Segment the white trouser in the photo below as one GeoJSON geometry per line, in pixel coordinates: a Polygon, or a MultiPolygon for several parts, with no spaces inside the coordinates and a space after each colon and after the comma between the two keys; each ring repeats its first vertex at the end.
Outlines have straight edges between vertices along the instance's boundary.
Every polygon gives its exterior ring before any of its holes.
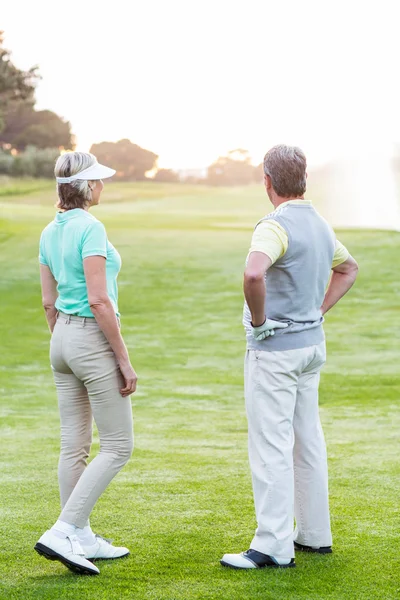
{"type": "Polygon", "coordinates": [[[275,352],[247,350],[245,361],[245,394],[249,433],[249,458],[252,475],[256,516],[258,526],[250,548],[278,558],[289,558],[294,556],[293,539],[301,544],[319,547],[332,545],[330,525],[326,447],[318,411],[318,391],[320,371],[326,359],[325,343],[307,348],[275,352]],[[296,529],[293,535],[294,517],[296,518],[296,529]]]}

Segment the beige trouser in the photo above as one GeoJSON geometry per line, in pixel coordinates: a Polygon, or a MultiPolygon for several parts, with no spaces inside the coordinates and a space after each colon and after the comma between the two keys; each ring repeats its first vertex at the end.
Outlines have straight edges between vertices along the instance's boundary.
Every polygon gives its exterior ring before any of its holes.
{"type": "Polygon", "coordinates": [[[318,401],[318,391],[320,371],[326,359],[325,343],[315,346],[295,350],[270,352],[266,351],[247,350],[245,362],[245,393],[249,432],[249,459],[252,475],[256,515],[258,526],[250,548],[277,558],[290,558],[294,556],[293,537],[299,544],[314,546],[329,546],[332,542],[329,511],[327,458],[325,442],[319,416],[318,401]],[[294,517],[296,518],[296,530],[293,535],[294,517]]]}
{"type": "Polygon", "coordinates": [[[131,401],[129,397],[122,398],[119,391],[123,383],[113,351],[95,320],[68,316],[60,313],[51,339],[50,356],[58,397],[61,426],[61,448],[58,472],[62,511],[59,519],[81,528],[85,526],[95,503],[114,477],[130,458],[133,448],[133,427],[131,401]],[[97,426],[100,440],[100,453],[86,466],[92,440],[92,423],[93,417],[97,426]]]}

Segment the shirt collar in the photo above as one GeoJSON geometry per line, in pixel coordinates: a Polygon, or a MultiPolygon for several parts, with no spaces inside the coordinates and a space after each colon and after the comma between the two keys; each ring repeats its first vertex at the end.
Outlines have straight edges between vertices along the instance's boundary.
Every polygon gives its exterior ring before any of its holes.
{"type": "Polygon", "coordinates": [[[65,221],[79,216],[86,215],[84,214],[88,212],[82,209],[79,208],[73,209],[66,211],[61,211],[56,214],[55,219],[58,223],[59,222],[65,221]]]}
{"type": "Polygon", "coordinates": [[[301,205],[303,206],[312,205],[312,204],[311,200],[305,199],[294,199],[285,202],[281,204],[277,207],[279,209],[288,205],[301,205]]]}

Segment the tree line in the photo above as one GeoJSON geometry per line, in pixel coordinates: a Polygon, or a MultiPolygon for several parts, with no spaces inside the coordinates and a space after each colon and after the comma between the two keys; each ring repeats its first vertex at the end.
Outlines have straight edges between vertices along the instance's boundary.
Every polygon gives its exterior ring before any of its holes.
{"type": "MultiPolygon", "coordinates": [[[[3,46],[3,35],[0,30],[0,175],[52,178],[55,160],[62,150],[73,150],[75,146],[75,139],[69,122],[50,110],[35,110],[35,89],[40,77],[37,66],[26,71],[20,70],[12,63],[10,51],[3,46]]],[[[248,152],[243,149],[232,150],[225,156],[220,157],[208,167],[206,178],[183,174],[170,169],[158,169],[157,164],[159,156],[155,153],[139,146],[126,138],[115,142],[104,142],[93,144],[89,151],[96,155],[99,161],[113,166],[117,172],[114,179],[125,181],[138,181],[203,183],[211,185],[243,185],[262,180],[262,165],[253,166],[248,152]],[[147,175],[152,172],[151,180],[147,175]]]]}

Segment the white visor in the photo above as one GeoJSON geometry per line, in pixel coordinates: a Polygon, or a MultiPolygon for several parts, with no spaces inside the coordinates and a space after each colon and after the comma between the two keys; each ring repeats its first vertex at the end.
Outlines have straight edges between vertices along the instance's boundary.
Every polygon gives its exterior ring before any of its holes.
{"type": "Polygon", "coordinates": [[[69,183],[75,180],[98,180],[112,177],[116,172],[115,170],[105,166],[96,162],[96,163],[80,172],[68,177],[56,177],[56,181],[59,183],[69,183]]]}

